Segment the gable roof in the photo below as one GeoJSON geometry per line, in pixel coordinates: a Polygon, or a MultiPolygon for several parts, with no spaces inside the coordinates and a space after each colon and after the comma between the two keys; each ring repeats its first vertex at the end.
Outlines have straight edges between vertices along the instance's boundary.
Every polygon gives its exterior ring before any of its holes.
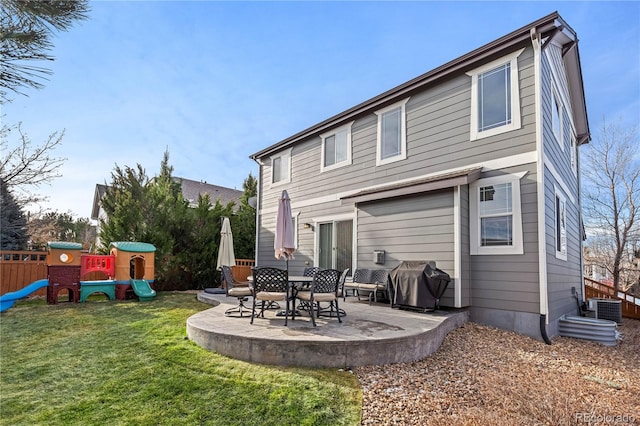
{"type": "Polygon", "coordinates": [[[232,200],[238,207],[243,191],[242,191],[231,188],[209,184],[204,181],[198,181],[176,177],[175,180],[182,183],[182,189],[183,197],[192,205],[197,204],[199,195],[209,194],[212,205],[215,204],[216,200],[219,200],[222,205],[225,205],[232,200]]]}
{"type": "Polygon", "coordinates": [[[297,142],[320,134],[328,130],[394,103],[421,90],[437,84],[450,76],[460,74],[475,68],[500,56],[505,50],[531,43],[532,38],[539,34],[545,43],[554,39],[563,45],[563,57],[568,71],[569,89],[571,93],[578,143],[587,143],[590,137],[579,56],[577,35],[556,11],[546,16],[445,64],[321,122],[251,155],[250,159],[257,160],[291,146],[297,142]]]}
{"type": "Polygon", "coordinates": [[[100,202],[106,191],[107,186],[102,184],[96,184],[91,215],[91,219],[96,220],[99,218],[100,210],[100,202]]]}

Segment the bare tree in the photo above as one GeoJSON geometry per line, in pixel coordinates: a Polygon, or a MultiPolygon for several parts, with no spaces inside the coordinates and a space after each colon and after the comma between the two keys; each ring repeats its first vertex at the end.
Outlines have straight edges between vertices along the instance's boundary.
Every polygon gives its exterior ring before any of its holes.
{"type": "Polygon", "coordinates": [[[52,152],[61,144],[65,131],[51,133],[45,142],[37,146],[32,146],[31,140],[22,129],[20,124],[12,126],[3,125],[0,131],[0,151],[2,155],[0,159],[0,177],[8,188],[12,190],[19,205],[23,206],[43,200],[31,190],[60,176],[59,169],[67,158],[52,156],[52,152]],[[13,139],[15,141],[10,144],[9,139],[13,139]]]}
{"type": "Polygon", "coordinates": [[[619,290],[624,279],[633,267],[633,252],[640,236],[640,228],[638,223],[640,204],[640,145],[636,128],[625,129],[619,124],[608,123],[604,120],[598,136],[587,148],[581,170],[584,178],[583,192],[585,225],[593,237],[593,243],[590,247],[596,258],[608,259],[603,266],[611,273],[615,289],[619,290]]]}
{"type": "Polygon", "coordinates": [[[86,19],[89,8],[87,0],[37,0],[2,0],[0,7],[0,100],[9,101],[7,90],[20,94],[25,94],[20,91],[22,87],[40,88],[44,86],[37,79],[44,79],[52,73],[48,68],[30,64],[34,61],[50,61],[54,59],[49,52],[52,48],[51,37],[55,31],[66,31],[77,21],[86,19]]]}

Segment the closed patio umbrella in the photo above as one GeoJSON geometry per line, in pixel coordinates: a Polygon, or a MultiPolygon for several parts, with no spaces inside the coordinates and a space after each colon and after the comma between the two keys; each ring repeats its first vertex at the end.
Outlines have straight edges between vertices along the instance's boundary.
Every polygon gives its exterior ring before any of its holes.
{"type": "Polygon", "coordinates": [[[236,266],[233,242],[233,237],[230,224],[229,218],[225,217],[224,216],[221,232],[217,262],[217,269],[221,270],[223,266],[236,266]]]}
{"type": "MultiPolygon", "coordinates": [[[[228,218],[224,216],[221,231],[221,235],[218,248],[217,266],[217,270],[222,270],[222,266],[227,266],[231,267],[236,265],[235,258],[233,240],[230,223],[228,218]]],[[[203,289],[206,293],[217,294],[223,294],[227,292],[224,288],[211,287],[203,289]]],[[[225,281],[224,280],[221,272],[221,282],[225,281]]]]}
{"type": "Polygon", "coordinates": [[[288,270],[288,260],[294,258],[293,254],[295,250],[294,232],[291,209],[291,204],[290,199],[286,190],[283,190],[279,200],[275,236],[274,243],[275,257],[278,259],[285,258],[288,270]]]}

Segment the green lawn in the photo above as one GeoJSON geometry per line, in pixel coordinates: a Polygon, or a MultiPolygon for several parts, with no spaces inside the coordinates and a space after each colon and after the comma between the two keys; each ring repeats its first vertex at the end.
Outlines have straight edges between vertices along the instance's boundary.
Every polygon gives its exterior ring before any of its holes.
{"type": "Polygon", "coordinates": [[[185,325],[187,317],[210,307],[197,301],[194,294],[160,293],[152,302],[108,301],[101,296],[91,298],[87,303],[48,305],[43,301],[20,302],[0,316],[0,424],[5,425],[359,425],[362,391],[356,377],[347,372],[256,365],[227,358],[200,348],[186,338],[185,325]]]}

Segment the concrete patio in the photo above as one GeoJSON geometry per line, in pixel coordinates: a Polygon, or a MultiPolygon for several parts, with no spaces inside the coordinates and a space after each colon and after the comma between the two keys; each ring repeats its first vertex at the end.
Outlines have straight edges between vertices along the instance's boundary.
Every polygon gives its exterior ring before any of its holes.
{"type": "MultiPolygon", "coordinates": [[[[201,347],[236,359],[263,364],[325,368],[346,368],[364,365],[376,365],[415,361],[426,357],[438,349],[447,333],[467,322],[469,315],[467,311],[457,310],[423,313],[389,308],[388,304],[373,304],[350,297],[339,305],[348,313],[340,324],[336,318],[322,317],[316,320],[318,327],[313,327],[309,316],[304,312],[293,321],[289,317],[288,326],[284,327],[284,318],[276,316],[272,310],[265,313],[265,318],[257,318],[250,325],[250,316],[238,317],[226,317],[223,312],[237,303],[237,299],[220,294],[198,292],[198,300],[215,306],[190,317],[186,323],[188,337],[201,347]]],[[[251,306],[251,297],[246,305],[251,306]]]]}

